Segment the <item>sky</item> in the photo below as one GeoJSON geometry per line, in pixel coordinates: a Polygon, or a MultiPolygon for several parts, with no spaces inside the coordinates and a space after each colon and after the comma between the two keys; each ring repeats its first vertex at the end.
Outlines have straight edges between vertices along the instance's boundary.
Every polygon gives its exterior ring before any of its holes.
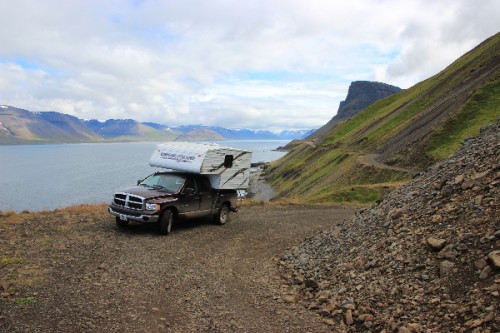
{"type": "Polygon", "coordinates": [[[70,114],[83,119],[131,119],[154,122],[171,126],[198,124],[237,128],[277,130],[293,130],[319,128],[335,115],[340,101],[344,100],[351,82],[360,80],[377,81],[407,88],[435,74],[484,40],[500,31],[500,0],[248,0],[0,0],[0,103],[34,111],[55,111],[70,114]]]}

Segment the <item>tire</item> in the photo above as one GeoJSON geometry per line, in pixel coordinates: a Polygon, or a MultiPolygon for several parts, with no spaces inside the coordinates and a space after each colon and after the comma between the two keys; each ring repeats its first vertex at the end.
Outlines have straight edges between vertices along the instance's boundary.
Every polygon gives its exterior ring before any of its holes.
{"type": "Polygon", "coordinates": [[[219,209],[217,213],[214,218],[215,223],[222,225],[226,224],[230,219],[230,214],[229,206],[226,204],[222,204],[219,209]]]}
{"type": "Polygon", "coordinates": [[[158,231],[160,234],[167,235],[171,232],[172,227],[174,220],[174,215],[172,211],[167,209],[162,214],[158,222],[158,231]]]}
{"type": "Polygon", "coordinates": [[[117,223],[118,227],[123,228],[127,226],[128,226],[129,222],[130,221],[125,221],[120,219],[120,217],[116,216],[116,225],[117,223]]]}

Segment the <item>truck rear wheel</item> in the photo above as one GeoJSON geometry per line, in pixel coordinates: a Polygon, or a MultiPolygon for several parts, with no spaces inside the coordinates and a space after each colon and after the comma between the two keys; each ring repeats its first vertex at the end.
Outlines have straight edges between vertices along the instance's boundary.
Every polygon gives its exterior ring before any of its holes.
{"type": "Polygon", "coordinates": [[[218,225],[223,225],[227,223],[229,221],[230,217],[229,212],[230,214],[229,206],[226,204],[222,204],[219,209],[214,219],[215,223],[220,224],[218,225]]]}
{"type": "Polygon", "coordinates": [[[171,231],[172,225],[173,225],[174,215],[172,211],[167,209],[162,214],[158,222],[158,230],[160,234],[168,235],[171,231]]]}

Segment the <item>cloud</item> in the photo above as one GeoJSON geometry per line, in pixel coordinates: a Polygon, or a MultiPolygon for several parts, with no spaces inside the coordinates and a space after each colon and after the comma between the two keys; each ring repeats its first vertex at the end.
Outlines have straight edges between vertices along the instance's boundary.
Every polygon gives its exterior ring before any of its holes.
{"type": "Polygon", "coordinates": [[[20,0],[0,3],[2,26],[0,33],[0,104],[8,104],[32,110],[53,110],[68,113],[83,118],[130,118],[173,125],[200,123],[237,128],[241,127],[269,129],[320,127],[335,114],[340,101],[344,99],[350,82],[356,80],[378,80],[406,88],[434,74],[486,38],[498,32],[500,25],[494,14],[500,12],[500,1],[443,0],[437,1],[416,0],[399,2],[385,0],[334,2],[325,0],[209,1],[194,0],[178,1],[161,0],[129,1],[108,0],[39,1],[20,0]]]}

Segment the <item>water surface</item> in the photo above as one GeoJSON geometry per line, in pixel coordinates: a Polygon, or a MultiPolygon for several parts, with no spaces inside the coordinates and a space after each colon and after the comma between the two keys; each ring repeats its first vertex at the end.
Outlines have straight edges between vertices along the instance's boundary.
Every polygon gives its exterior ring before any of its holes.
{"type": "MultiPolygon", "coordinates": [[[[135,142],[131,143],[101,143],[44,145],[0,146],[0,210],[29,211],[51,210],[77,204],[109,202],[115,191],[135,184],[137,180],[143,178],[159,169],[148,166],[148,161],[157,143],[147,142],[135,142]]],[[[229,141],[217,142],[222,145],[253,151],[252,162],[268,162],[280,158],[285,153],[273,151],[277,147],[284,145],[290,141],[276,140],[268,141],[229,141]]]]}

